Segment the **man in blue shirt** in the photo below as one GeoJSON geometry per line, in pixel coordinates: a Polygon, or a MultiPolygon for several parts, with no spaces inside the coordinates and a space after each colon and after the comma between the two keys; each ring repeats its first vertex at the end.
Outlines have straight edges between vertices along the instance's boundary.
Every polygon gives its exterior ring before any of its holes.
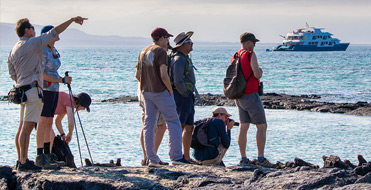
{"type": "MultiPolygon", "coordinates": [[[[208,142],[210,146],[206,146],[201,149],[194,149],[194,158],[203,165],[219,165],[222,161],[225,154],[230,145],[231,137],[231,132],[230,132],[233,127],[235,122],[228,118],[232,115],[229,114],[225,108],[219,107],[215,107],[212,112],[212,119],[209,123],[207,132],[208,142]]],[[[196,123],[200,121],[194,122],[196,123]]]]}

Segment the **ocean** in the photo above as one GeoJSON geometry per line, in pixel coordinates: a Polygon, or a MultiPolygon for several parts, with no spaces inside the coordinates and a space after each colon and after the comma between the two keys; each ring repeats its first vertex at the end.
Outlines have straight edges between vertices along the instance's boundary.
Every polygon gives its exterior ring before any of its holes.
{"type": "MultiPolygon", "coordinates": [[[[62,76],[66,70],[73,77],[72,88],[73,93],[87,92],[92,98],[91,112],[79,112],[87,140],[94,162],[108,162],[120,157],[124,166],[139,166],[142,157],[139,141],[139,136],[141,128],[141,111],[137,102],[131,103],[102,103],[101,100],[123,96],[135,96],[137,92],[137,82],[135,76],[135,67],[138,55],[143,46],[94,48],[58,48],[58,42],[56,46],[61,56],[62,67],[58,70],[62,76]]],[[[263,71],[264,92],[282,93],[295,95],[314,94],[321,96],[319,101],[334,102],[371,102],[371,46],[361,46],[351,45],[346,52],[267,52],[272,46],[257,46],[255,51],[257,55],[259,64],[263,71]]],[[[293,161],[296,156],[317,165],[323,166],[322,155],[337,155],[352,162],[357,163],[357,154],[363,155],[367,160],[371,159],[370,147],[371,143],[371,117],[301,111],[283,110],[272,110],[266,109],[268,128],[265,155],[271,162],[282,161],[280,162],[293,161]]],[[[196,69],[197,88],[200,93],[223,94],[222,83],[226,69],[234,52],[241,48],[237,45],[199,45],[195,42],[191,56],[196,69]]],[[[14,165],[17,158],[14,139],[19,120],[19,107],[0,100],[0,145],[1,149],[0,158],[0,165],[14,165]]],[[[5,96],[14,83],[9,79],[6,61],[11,47],[2,47],[0,51],[0,97],[5,96]]],[[[231,145],[224,159],[226,166],[238,164],[240,157],[237,141],[238,127],[233,127],[232,132],[232,138],[231,145]]],[[[251,160],[257,156],[255,139],[256,129],[252,124],[248,133],[247,155],[251,160]]],[[[211,116],[211,111],[214,106],[196,106],[195,120],[211,116]]],[[[166,132],[159,150],[159,156],[165,161],[169,161],[168,150],[168,137],[166,132]]],[[[77,166],[81,166],[75,132],[70,146],[74,155],[77,166]]],[[[36,152],[35,132],[32,132],[28,158],[35,159],[36,152]]],[[[79,138],[83,158],[89,157],[79,123],[78,126],[79,138]]],[[[236,107],[226,107],[228,111],[232,113],[232,118],[238,121],[238,112],[236,107]]],[[[67,86],[61,85],[60,90],[68,91],[67,86]]],[[[66,119],[62,122],[66,126],[66,119]]]]}

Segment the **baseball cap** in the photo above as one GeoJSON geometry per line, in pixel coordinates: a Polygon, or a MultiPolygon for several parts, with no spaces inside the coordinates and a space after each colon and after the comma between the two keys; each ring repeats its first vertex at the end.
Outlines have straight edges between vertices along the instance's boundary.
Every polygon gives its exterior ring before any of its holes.
{"type": "Polygon", "coordinates": [[[81,106],[85,107],[88,112],[90,112],[90,108],[89,107],[91,103],[91,99],[89,95],[86,93],[81,93],[76,96],[78,99],[81,106]]]}
{"type": "Polygon", "coordinates": [[[163,36],[169,37],[173,37],[173,35],[168,33],[164,28],[160,28],[158,27],[154,29],[151,34],[152,39],[161,38],[163,36]]]}
{"type": "Polygon", "coordinates": [[[248,41],[257,42],[261,40],[256,39],[254,34],[247,32],[246,32],[240,35],[240,42],[242,43],[248,41]]]}

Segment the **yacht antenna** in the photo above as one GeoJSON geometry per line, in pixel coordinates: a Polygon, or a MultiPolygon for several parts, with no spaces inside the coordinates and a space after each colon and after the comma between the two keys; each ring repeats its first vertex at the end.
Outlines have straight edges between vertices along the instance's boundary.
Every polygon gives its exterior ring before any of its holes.
{"type": "Polygon", "coordinates": [[[306,21],[306,27],[309,28],[309,25],[306,21]]]}

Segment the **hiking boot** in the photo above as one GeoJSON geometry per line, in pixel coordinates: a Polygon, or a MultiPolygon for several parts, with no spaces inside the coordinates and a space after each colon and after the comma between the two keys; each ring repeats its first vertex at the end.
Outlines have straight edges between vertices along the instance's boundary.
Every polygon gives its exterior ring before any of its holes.
{"type": "Polygon", "coordinates": [[[49,153],[51,154],[44,154],[47,156],[50,163],[55,164],[59,167],[65,166],[65,162],[63,161],[58,161],[58,157],[53,153],[49,153]]]}
{"type": "Polygon", "coordinates": [[[276,165],[271,163],[269,163],[271,162],[267,159],[265,157],[263,162],[257,161],[256,160],[256,165],[257,165],[268,168],[276,168],[276,165]]]}
{"type": "Polygon", "coordinates": [[[185,159],[184,160],[184,156],[183,158],[178,160],[172,161],[172,165],[179,165],[192,164],[190,162],[185,159]]]}
{"type": "Polygon", "coordinates": [[[19,161],[19,164],[17,168],[18,171],[41,171],[42,169],[43,168],[34,165],[34,162],[30,161],[27,159],[25,164],[21,164],[19,161]]]}
{"type": "Polygon", "coordinates": [[[247,161],[241,160],[240,161],[239,165],[241,166],[246,165],[250,165],[250,161],[248,158],[247,161]]]}
{"type": "Polygon", "coordinates": [[[41,167],[43,168],[41,169],[46,169],[55,170],[60,169],[57,164],[53,163],[50,163],[49,157],[45,154],[39,154],[41,155],[37,155],[35,162],[35,165],[41,167]]]}

